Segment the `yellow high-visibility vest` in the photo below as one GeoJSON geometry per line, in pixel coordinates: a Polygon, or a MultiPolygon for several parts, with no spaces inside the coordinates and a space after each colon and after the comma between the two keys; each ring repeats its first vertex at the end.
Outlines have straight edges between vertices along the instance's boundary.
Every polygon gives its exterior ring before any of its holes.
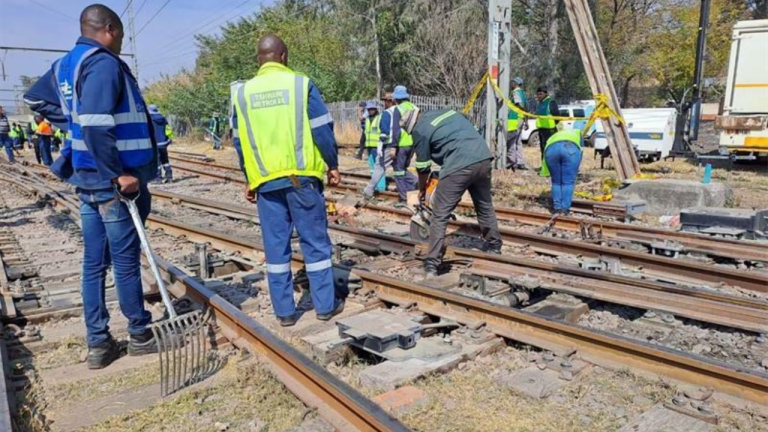
{"type": "Polygon", "coordinates": [[[366,142],[365,145],[368,148],[376,148],[380,140],[380,129],[381,115],[376,115],[372,120],[370,117],[366,118],[365,129],[366,142]]]}
{"type": "MultiPolygon", "coordinates": [[[[550,113],[550,106],[551,98],[548,96],[540,102],[537,109],[536,114],[546,116],[557,115],[560,113],[550,113]]],[[[537,118],[536,123],[537,129],[554,129],[556,126],[555,120],[551,119],[547,119],[537,118]]]]}
{"type": "Polygon", "coordinates": [[[261,66],[256,76],[238,89],[235,106],[238,120],[238,129],[243,155],[243,160],[249,186],[252,190],[269,181],[289,176],[310,176],[322,179],[326,170],[326,166],[319,151],[312,138],[310,123],[307,112],[309,88],[309,79],[285,66],[275,62],[268,62],[261,66]]]}

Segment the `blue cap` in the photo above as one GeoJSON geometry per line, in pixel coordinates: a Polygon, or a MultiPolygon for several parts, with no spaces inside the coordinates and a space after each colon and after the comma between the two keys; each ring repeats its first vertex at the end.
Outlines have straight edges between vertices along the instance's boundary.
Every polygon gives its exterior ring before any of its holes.
{"type": "Polygon", "coordinates": [[[523,84],[523,80],[522,78],[518,76],[519,77],[515,77],[513,80],[517,85],[521,85],[523,84]]]}
{"type": "Polygon", "coordinates": [[[368,101],[366,104],[365,108],[366,110],[371,109],[377,109],[378,111],[378,106],[376,102],[374,101],[368,101]]]}
{"type": "Polygon", "coordinates": [[[394,88],[393,97],[395,99],[408,99],[411,97],[410,96],[406,87],[401,85],[399,85],[394,88]]]}
{"type": "Polygon", "coordinates": [[[159,112],[159,111],[156,105],[152,104],[151,103],[148,107],[148,109],[149,111],[154,113],[159,112]]]}

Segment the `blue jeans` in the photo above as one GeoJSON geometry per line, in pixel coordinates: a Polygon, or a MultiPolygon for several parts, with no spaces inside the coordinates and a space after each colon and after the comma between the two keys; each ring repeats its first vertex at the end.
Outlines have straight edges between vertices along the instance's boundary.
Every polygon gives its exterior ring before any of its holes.
{"type": "Polygon", "coordinates": [[[38,140],[38,144],[42,162],[44,165],[49,166],[53,163],[51,152],[52,137],[44,135],[40,135],[38,140]]]}
{"type": "Polygon", "coordinates": [[[291,268],[291,236],[295,226],[299,237],[301,250],[303,254],[310,286],[311,297],[317,314],[328,314],[336,308],[334,281],[331,257],[332,247],[327,231],[327,221],[325,203],[322,193],[322,184],[315,178],[301,177],[301,188],[290,187],[258,194],[257,205],[266,257],[268,282],[273,307],[277,317],[287,317],[295,313],[295,307],[291,268]]]}
{"type": "MultiPolygon", "coordinates": [[[[370,171],[373,174],[376,164],[378,160],[377,152],[375,147],[373,148],[369,147],[368,149],[369,159],[368,157],[370,171]]],[[[386,178],[384,175],[376,185],[375,190],[378,191],[386,191],[386,178]]],[[[388,151],[385,148],[384,151],[388,151]]]]}
{"type": "MultiPolygon", "coordinates": [[[[84,248],[82,279],[82,294],[88,346],[93,347],[109,338],[109,314],[105,301],[105,281],[108,268],[112,265],[119,304],[123,314],[128,320],[128,334],[137,335],[143,333],[151,320],[151,314],[145,309],[142,288],[140,258],[141,248],[139,238],[126,205],[117,200],[113,190],[78,190],[84,248]]],[[[146,185],[142,185],[140,196],[136,203],[143,220],[149,215],[151,204],[151,197],[146,185]]]]}
{"type": "Polygon", "coordinates": [[[15,159],[13,151],[13,140],[6,134],[0,134],[0,143],[5,149],[9,162],[15,162],[15,159]]]}
{"type": "Polygon", "coordinates": [[[554,143],[545,149],[545,159],[551,175],[553,206],[554,210],[569,210],[571,206],[577,176],[582,156],[582,151],[578,146],[570,142],[564,141],[554,143]]]}
{"type": "Polygon", "coordinates": [[[217,150],[220,149],[221,149],[221,141],[217,136],[213,136],[214,144],[213,149],[217,150]]]}
{"type": "Polygon", "coordinates": [[[407,147],[397,147],[395,159],[393,162],[394,178],[398,192],[400,201],[405,202],[407,198],[407,192],[415,190],[418,184],[418,178],[413,174],[407,170],[414,152],[413,146],[407,147]]]}

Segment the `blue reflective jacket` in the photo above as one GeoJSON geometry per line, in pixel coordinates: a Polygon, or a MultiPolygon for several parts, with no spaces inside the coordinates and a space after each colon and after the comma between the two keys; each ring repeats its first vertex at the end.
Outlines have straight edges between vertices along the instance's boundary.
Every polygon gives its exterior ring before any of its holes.
{"type": "Polygon", "coordinates": [[[166,147],[170,144],[170,140],[166,134],[166,127],[168,123],[167,119],[159,112],[150,112],[150,116],[153,123],[154,129],[154,136],[158,147],[166,147]]]}
{"type": "Polygon", "coordinates": [[[123,168],[136,168],[150,163],[155,158],[146,111],[146,107],[137,84],[129,70],[123,70],[125,87],[112,113],[82,113],[77,90],[81,64],[89,57],[105,50],[100,47],[84,44],[77,44],[75,48],[62,58],[53,64],[52,69],[62,103],[62,110],[69,124],[69,129],[64,147],[66,152],[71,151],[73,168],[97,169],[97,165],[86,144],[83,129],[89,127],[112,127],[115,138],[114,145],[123,168]]]}

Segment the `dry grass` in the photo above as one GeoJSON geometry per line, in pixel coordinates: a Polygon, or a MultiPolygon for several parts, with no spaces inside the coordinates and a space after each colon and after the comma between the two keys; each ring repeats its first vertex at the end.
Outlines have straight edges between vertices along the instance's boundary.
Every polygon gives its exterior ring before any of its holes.
{"type": "Polygon", "coordinates": [[[430,395],[429,403],[410,412],[403,419],[405,423],[416,431],[467,432],[549,432],[615,432],[630,419],[671,395],[671,390],[656,382],[648,381],[628,373],[618,373],[597,369],[589,372],[578,382],[571,383],[546,400],[534,400],[517,394],[496,382],[483,368],[452,372],[446,375],[434,375],[416,384],[430,395]]]}
{"type": "Polygon", "coordinates": [[[228,425],[228,431],[282,431],[299,425],[307,411],[303,405],[280,383],[271,374],[264,366],[252,360],[244,361],[229,361],[227,366],[217,374],[217,383],[212,386],[196,390],[192,389],[179,396],[162,402],[149,408],[114,417],[83,430],[90,432],[104,432],[121,430],[142,431],[185,432],[207,430],[214,431],[216,422],[228,425]],[[258,424],[263,424],[263,428],[259,429],[258,424]]]}

